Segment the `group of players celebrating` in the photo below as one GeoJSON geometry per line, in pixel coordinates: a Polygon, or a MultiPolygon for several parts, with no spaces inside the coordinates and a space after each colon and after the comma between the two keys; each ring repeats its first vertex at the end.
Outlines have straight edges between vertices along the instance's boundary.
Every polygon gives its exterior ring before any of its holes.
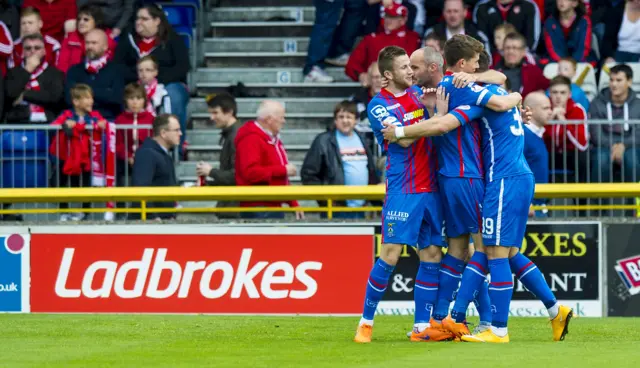
{"type": "Polygon", "coordinates": [[[368,104],[368,116],[378,142],[387,153],[387,189],[383,212],[383,228],[382,251],[368,278],[363,314],[354,341],[367,344],[372,338],[374,314],[405,245],[417,247],[420,263],[414,285],[415,319],[410,340],[430,342],[457,340],[469,342],[508,343],[507,323],[513,290],[513,274],[547,307],[555,341],[564,340],[573,312],[571,308],[559,304],[540,271],[531,260],[519,252],[523,239],[535,185],[534,177],[523,155],[524,139],[523,122],[519,106],[523,97],[518,93],[507,93],[501,85],[507,80],[503,74],[489,69],[489,57],[480,42],[466,35],[455,35],[446,42],[443,56],[430,46],[417,50],[409,57],[403,49],[395,46],[386,47],[379,53],[378,66],[388,85],[368,104]],[[466,321],[466,310],[473,301],[480,315],[480,324],[471,332],[466,321]],[[448,247],[443,256],[442,247],[448,247]],[[447,68],[443,76],[445,60],[447,68]]]}

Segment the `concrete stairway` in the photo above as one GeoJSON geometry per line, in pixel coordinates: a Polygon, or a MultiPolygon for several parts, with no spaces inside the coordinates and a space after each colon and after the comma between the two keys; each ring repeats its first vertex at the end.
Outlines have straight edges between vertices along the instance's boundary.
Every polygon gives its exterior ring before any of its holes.
{"type": "MultiPolygon", "coordinates": [[[[205,37],[200,44],[199,67],[192,74],[197,96],[191,99],[189,106],[190,126],[187,136],[189,143],[189,161],[178,164],[177,173],[182,182],[195,181],[195,164],[201,160],[211,162],[215,168],[218,164],[220,149],[219,142],[220,134],[209,121],[204,97],[211,93],[226,91],[229,86],[242,82],[246,87],[252,98],[237,98],[239,119],[243,121],[254,119],[256,110],[260,102],[266,98],[277,99],[285,105],[287,122],[282,135],[290,160],[300,168],[307,150],[316,135],[324,131],[332,119],[332,114],[335,104],[353,94],[359,87],[344,74],[343,68],[327,68],[328,73],[335,78],[335,82],[330,84],[303,83],[302,69],[304,65],[315,14],[312,0],[222,0],[219,7],[208,10],[205,25],[210,27],[204,31],[205,37]]],[[[184,207],[205,205],[205,203],[187,203],[184,207]]],[[[299,177],[294,177],[291,182],[299,184],[299,177]]],[[[314,201],[303,204],[313,205],[314,201]]]]}

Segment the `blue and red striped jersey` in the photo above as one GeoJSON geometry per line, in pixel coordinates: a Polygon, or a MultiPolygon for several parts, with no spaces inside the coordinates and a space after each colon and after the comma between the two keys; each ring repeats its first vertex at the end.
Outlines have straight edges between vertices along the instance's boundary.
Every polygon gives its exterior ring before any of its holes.
{"type": "Polygon", "coordinates": [[[386,179],[387,193],[402,194],[436,192],[438,187],[436,179],[437,167],[437,158],[434,145],[431,138],[420,138],[408,147],[404,148],[398,144],[385,142],[381,132],[384,122],[399,126],[404,126],[417,123],[424,119],[428,119],[428,112],[420,100],[422,90],[415,86],[408,89],[399,95],[395,95],[384,89],[372,99],[368,105],[367,110],[370,123],[377,140],[387,154],[386,179]]]}
{"type": "MultiPolygon", "coordinates": [[[[484,172],[482,164],[481,127],[479,119],[467,119],[460,120],[461,126],[441,136],[436,137],[434,141],[437,147],[439,167],[439,174],[448,177],[483,178],[484,172]]],[[[447,72],[438,86],[443,86],[449,95],[449,112],[456,111],[460,117],[465,117],[465,111],[472,106],[485,106],[493,94],[483,87],[473,83],[464,88],[456,88],[453,83],[453,77],[451,72],[447,72]]]]}

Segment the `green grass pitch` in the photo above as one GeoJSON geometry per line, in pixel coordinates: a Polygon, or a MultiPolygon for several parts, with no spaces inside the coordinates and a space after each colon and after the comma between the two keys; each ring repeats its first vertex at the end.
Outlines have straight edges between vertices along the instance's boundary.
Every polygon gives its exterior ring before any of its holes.
{"type": "Polygon", "coordinates": [[[552,342],[549,321],[538,318],[511,318],[509,327],[511,343],[503,345],[460,343],[410,343],[405,334],[413,324],[411,316],[380,316],[376,318],[373,344],[359,345],[352,342],[358,317],[295,317],[116,315],[6,315],[0,315],[0,367],[237,367],[430,367],[513,367],[578,367],[619,368],[640,366],[640,318],[573,319],[566,340],[558,343],[552,342]]]}

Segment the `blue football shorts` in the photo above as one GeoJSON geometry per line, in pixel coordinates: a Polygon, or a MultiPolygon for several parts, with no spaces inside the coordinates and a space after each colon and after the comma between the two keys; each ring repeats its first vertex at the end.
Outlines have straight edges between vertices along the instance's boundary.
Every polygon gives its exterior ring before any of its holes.
{"type": "Polygon", "coordinates": [[[477,233],[481,230],[482,212],[482,205],[484,197],[484,180],[477,178],[464,178],[439,176],[438,180],[441,194],[443,211],[445,222],[445,232],[448,237],[453,238],[468,234],[477,233]]]}
{"type": "Polygon", "coordinates": [[[501,178],[485,184],[485,195],[482,210],[482,235],[485,245],[490,246],[521,247],[525,233],[529,210],[534,195],[535,183],[533,174],[525,174],[516,176],[501,178]]]}
{"type": "Polygon", "coordinates": [[[443,221],[440,194],[436,192],[429,193],[401,194],[387,194],[383,207],[382,218],[382,243],[407,245],[423,249],[431,245],[440,246],[447,246],[443,240],[443,221]]]}

